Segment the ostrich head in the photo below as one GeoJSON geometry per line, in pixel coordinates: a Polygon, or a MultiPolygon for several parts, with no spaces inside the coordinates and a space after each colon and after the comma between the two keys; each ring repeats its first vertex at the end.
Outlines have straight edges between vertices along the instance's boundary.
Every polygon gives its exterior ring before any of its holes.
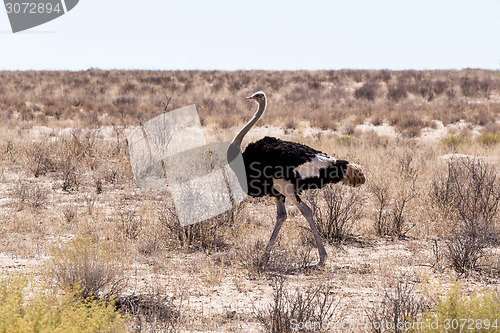
{"type": "Polygon", "coordinates": [[[252,118],[237,134],[233,140],[231,145],[240,149],[242,140],[246,134],[255,124],[263,114],[266,108],[267,103],[265,94],[261,91],[258,91],[245,99],[249,100],[253,100],[258,103],[259,106],[258,109],[252,118]]]}
{"type": "Polygon", "coordinates": [[[246,100],[255,100],[258,104],[264,103],[266,102],[266,98],[265,93],[261,91],[260,91],[255,92],[255,93],[248,97],[246,97],[246,100]]]}

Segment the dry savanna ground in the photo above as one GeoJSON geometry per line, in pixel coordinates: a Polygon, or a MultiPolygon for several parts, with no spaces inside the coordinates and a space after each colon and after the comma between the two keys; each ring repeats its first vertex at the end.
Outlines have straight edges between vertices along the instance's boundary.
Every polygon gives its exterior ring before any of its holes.
{"type": "Polygon", "coordinates": [[[325,331],[366,332],[445,331],[445,322],[465,324],[473,331],[498,332],[500,323],[500,219],[500,180],[498,176],[500,149],[500,71],[470,70],[455,71],[235,71],[160,71],[0,72],[0,264],[3,278],[0,283],[0,326],[5,331],[24,330],[19,327],[82,329],[104,331],[320,331],[319,321],[325,331]],[[276,207],[272,198],[246,199],[231,212],[185,229],[179,226],[168,190],[140,190],[133,181],[126,138],[134,127],[160,113],[190,104],[196,104],[208,141],[228,141],[253,114],[255,105],[243,99],[259,89],[268,95],[268,111],[243,143],[269,135],[306,144],[337,157],[363,165],[368,180],[362,187],[353,189],[337,185],[303,194],[313,211],[330,256],[324,269],[314,270],[307,268],[319,259],[306,220],[291,206],[267,268],[257,264],[274,225],[276,207]],[[427,324],[439,321],[438,331],[427,324]],[[76,319],[85,310],[83,324],[76,319]],[[409,325],[424,322],[422,328],[409,325]]]}

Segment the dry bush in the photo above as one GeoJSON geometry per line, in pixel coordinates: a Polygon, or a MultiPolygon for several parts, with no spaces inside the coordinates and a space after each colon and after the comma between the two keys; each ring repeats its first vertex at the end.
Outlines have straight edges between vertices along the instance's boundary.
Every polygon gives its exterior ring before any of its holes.
{"type": "Polygon", "coordinates": [[[243,268],[247,269],[250,275],[256,274],[259,275],[264,272],[263,268],[261,264],[262,255],[264,254],[266,243],[260,239],[249,245],[242,246],[237,249],[236,257],[238,258],[240,264],[243,268]]]}
{"type": "Polygon", "coordinates": [[[80,177],[79,177],[77,169],[77,165],[69,158],[61,162],[60,171],[61,175],[60,175],[62,182],[62,189],[67,192],[74,191],[78,190],[81,183],[80,177]]]}
{"type": "Polygon", "coordinates": [[[167,295],[164,288],[150,288],[144,293],[117,297],[115,301],[116,309],[127,315],[128,315],[135,332],[176,332],[179,322],[182,317],[181,313],[182,299],[179,306],[174,305],[172,298],[167,295]]]}
{"type": "Polygon", "coordinates": [[[407,90],[406,83],[403,81],[399,81],[395,84],[388,85],[387,99],[397,102],[406,98],[408,93],[407,90]]]}
{"type": "Polygon", "coordinates": [[[398,124],[398,126],[401,132],[405,135],[409,137],[418,137],[420,134],[421,128],[425,126],[425,124],[421,119],[417,118],[412,114],[410,114],[402,121],[398,124]]]}
{"type": "Polygon", "coordinates": [[[350,137],[354,134],[355,130],[355,124],[351,123],[353,122],[349,122],[345,124],[343,131],[343,136],[338,139],[341,140],[342,140],[343,137],[350,137]]]}
{"type": "Polygon", "coordinates": [[[103,189],[103,184],[101,179],[97,178],[94,180],[95,190],[96,188],[96,193],[98,194],[102,193],[103,189]]]}
{"type": "Polygon", "coordinates": [[[51,147],[45,144],[41,143],[34,143],[27,151],[27,164],[28,168],[35,178],[41,176],[45,175],[49,172],[55,171],[56,167],[56,163],[53,159],[51,151],[51,147]]]}
{"type": "MultiPolygon", "coordinates": [[[[144,224],[138,237],[137,242],[137,251],[141,254],[147,256],[151,256],[170,248],[178,248],[179,246],[176,240],[170,235],[169,231],[163,222],[161,218],[157,219],[151,220],[143,220],[144,224]]],[[[123,230],[120,230],[119,239],[124,236],[123,230]]]]}
{"type": "MultiPolygon", "coordinates": [[[[315,250],[311,246],[303,245],[290,246],[284,247],[276,243],[272,250],[268,264],[263,268],[269,271],[286,274],[303,271],[312,267],[314,260],[312,253],[315,250]]],[[[259,253],[262,255],[263,251],[259,253]]]]}
{"type": "Polygon", "coordinates": [[[25,205],[35,210],[42,208],[46,205],[47,199],[47,192],[41,187],[37,184],[23,183],[19,183],[16,190],[15,194],[18,200],[19,208],[22,209],[25,205]]]}
{"type": "Polygon", "coordinates": [[[62,212],[64,220],[65,223],[70,224],[77,219],[78,214],[77,213],[77,209],[73,206],[68,205],[63,208],[62,212]]]}
{"type": "Polygon", "coordinates": [[[469,225],[476,225],[481,222],[493,228],[498,218],[498,208],[500,200],[499,180],[494,166],[487,163],[480,157],[465,157],[463,158],[450,159],[447,163],[447,169],[445,173],[438,174],[433,180],[431,194],[434,203],[441,211],[444,217],[451,219],[457,222],[461,221],[469,225]]]}
{"type": "Polygon", "coordinates": [[[441,173],[433,178],[431,193],[432,202],[445,220],[449,221],[450,227],[450,235],[447,239],[448,257],[453,268],[460,274],[468,274],[471,270],[479,270],[481,260],[485,255],[485,249],[499,241],[498,218],[500,199],[500,183],[494,166],[488,164],[480,158],[461,158],[448,160],[446,173],[441,173]]]}
{"type": "Polygon", "coordinates": [[[419,185],[422,180],[417,162],[414,157],[413,153],[405,152],[398,157],[391,157],[400,163],[391,163],[390,167],[395,169],[384,169],[383,173],[391,173],[391,179],[389,183],[382,175],[382,178],[374,177],[368,189],[373,194],[375,209],[372,215],[374,223],[374,228],[378,236],[387,236],[400,238],[404,238],[416,225],[411,208],[413,208],[412,204],[420,195],[420,189],[419,185]]]}
{"type": "Polygon", "coordinates": [[[450,84],[449,78],[447,81],[443,80],[438,80],[426,79],[421,81],[416,82],[413,88],[414,92],[420,94],[427,102],[431,102],[435,98],[443,94],[448,88],[450,84]]]}
{"type": "Polygon", "coordinates": [[[371,331],[378,333],[391,332],[399,333],[406,332],[411,332],[412,325],[408,325],[422,318],[426,311],[430,308],[429,303],[424,296],[417,294],[415,290],[416,283],[409,280],[410,276],[404,275],[397,282],[394,288],[385,292],[380,305],[374,308],[367,313],[370,324],[371,331]],[[405,329],[405,323],[407,324],[405,329]]]}
{"type": "MultiPolygon", "coordinates": [[[[69,136],[64,136],[57,141],[58,158],[57,167],[62,189],[67,192],[78,191],[84,181],[82,170],[87,168],[94,171],[99,163],[98,152],[105,154],[107,150],[104,145],[97,147],[97,131],[93,130],[89,131],[73,130],[69,136]]],[[[99,184],[100,179],[96,179],[94,183],[97,193],[102,192],[102,182],[99,184]]]]}
{"type": "Polygon", "coordinates": [[[170,239],[169,245],[174,247],[193,250],[205,249],[214,250],[226,247],[226,239],[227,229],[233,225],[235,221],[237,210],[231,210],[205,221],[186,226],[181,226],[177,217],[173,204],[166,204],[158,209],[158,216],[161,223],[165,228],[168,234],[165,236],[170,239]]]}
{"type": "Polygon", "coordinates": [[[324,323],[332,323],[339,302],[335,297],[330,286],[322,285],[315,287],[310,287],[302,293],[298,287],[293,294],[288,289],[285,276],[277,276],[273,278],[273,302],[267,306],[254,310],[258,319],[264,326],[267,332],[285,332],[308,331],[319,331],[324,323]],[[309,323],[309,328],[305,327],[305,323],[309,323]]]}
{"type": "Polygon", "coordinates": [[[51,256],[46,265],[46,270],[47,278],[55,283],[64,290],[74,289],[79,291],[83,298],[107,296],[105,297],[115,296],[122,291],[125,284],[124,263],[114,247],[110,244],[91,239],[88,237],[78,237],[61,246],[53,247],[51,251],[51,256]]]}
{"type": "Polygon", "coordinates": [[[500,124],[497,124],[496,121],[491,121],[487,123],[486,123],[484,127],[483,132],[485,134],[496,134],[500,132],[500,124]]]}
{"type": "Polygon", "coordinates": [[[425,100],[429,102],[433,100],[435,98],[435,94],[432,88],[432,82],[428,80],[424,80],[426,81],[416,83],[414,86],[413,90],[414,90],[422,96],[425,100]]]}
{"type": "Polygon", "coordinates": [[[399,238],[405,237],[410,230],[415,226],[415,222],[410,217],[407,210],[412,201],[418,196],[418,190],[416,187],[416,177],[408,183],[404,184],[402,189],[395,196],[390,212],[389,224],[386,226],[385,233],[387,235],[395,236],[399,238]]]}
{"type": "Polygon", "coordinates": [[[357,88],[354,93],[355,97],[359,99],[365,99],[369,101],[374,101],[377,96],[378,91],[379,89],[379,85],[377,82],[369,81],[364,83],[361,87],[357,88]]]}
{"type": "Polygon", "coordinates": [[[386,83],[387,83],[391,80],[392,76],[391,71],[387,70],[379,70],[376,77],[377,80],[380,80],[386,83]]]}
{"type": "Polygon", "coordinates": [[[353,237],[352,232],[354,225],[363,215],[364,196],[362,191],[344,186],[334,185],[330,184],[321,189],[308,191],[306,197],[314,215],[317,227],[320,234],[323,238],[330,242],[334,242],[343,241],[353,237]]]}
{"type": "Polygon", "coordinates": [[[389,119],[390,124],[396,127],[404,136],[411,137],[419,137],[421,128],[426,126],[427,122],[423,121],[414,111],[406,110],[404,111],[402,110],[397,113],[393,114],[389,119]]]}
{"type": "Polygon", "coordinates": [[[444,254],[442,250],[439,245],[439,243],[437,239],[433,239],[432,242],[432,257],[430,266],[435,272],[439,274],[443,273],[444,270],[443,261],[444,254]]]}
{"type": "Polygon", "coordinates": [[[60,144],[64,151],[66,157],[71,157],[77,159],[82,159],[87,157],[91,157],[96,155],[97,129],[87,131],[77,130],[73,130],[69,136],[64,137],[60,140],[60,144]]]}
{"type": "Polygon", "coordinates": [[[454,101],[457,95],[457,91],[452,87],[450,89],[446,91],[446,96],[449,102],[450,102],[454,101]]]}
{"type": "Polygon", "coordinates": [[[319,129],[326,130],[337,130],[337,123],[335,119],[333,118],[335,113],[331,113],[321,112],[315,118],[311,120],[311,126],[321,128],[319,129]]]}
{"type": "Polygon", "coordinates": [[[288,118],[290,119],[286,120],[285,125],[284,124],[285,129],[296,129],[297,127],[297,123],[295,119],[293,118],[288,118]]]}
{"type": "Polygon", "coordinates": [[[370,186],[370,192],[374,195],[375,199],[376,208],[373,217],[375,228],[377,235],[381,236],[386,235],[391,233],[389,225],[389,221],[390,215],[388,210],[391,200],[391,194],[387,185],[380,185],[374,184],[370,186]]]}
{"type": "Polygon", "coordinates": [[[236,125],[237,125],[235,118],[229,117],[224,117],[220,125],[221,128],[225,130],[229,129],[236,125]]]}
{"type": "Polygon", "coordinates": [[[481,95],[489,99],[491,87],[493,82],[488,78],[479,79],[478,77],[471,77],[467,75],[461,79],[460,84],[461,89],[462,93],[465,97],[477,97],[481,95]]]}
{"type": "Polygon", "coordinates": [[[485,126],[487,124],[491,123],[495,123],[497,119],[497,117],[494,112],[493,112],[487,108],[477,108],[475,112],[470,120],[477,124],[481,126],[485,126]]]}
{"type": "Polygon", "coordinates": [[[388,236],[400,238],[404,238],[416,225],[410,216],[408,209],[411,203],[418,195],[418,190],[416,186],[416,180],[412,180],[408,182],[400,182],[397,190],[391,190],[388,184],[378,185],[374,184],[369,188],[375,199],[376,210],[373,215],[374,225],[377,235],[382,236],[388,236]]]}
{"type": "Polygon", "coordinates": [[[141,217],[136,215],[135,211],[129,210],[127,211],[120,211],[119,216],[119,222],[118,227],[124,235],[126,239],[133,240],[137,239],[141,231],[142,225],[142,221],[141,217]]]}
{"type": "MultiPolygon", "coordinates": [[[[487,238],[482,235],[478,237],[475,233],[470,230],[465,230],[460,229],[454,230],[447,240],[447,251],[448,249],[447,257],[455,271],[461,275],[467,275],[471,272],[480,270],[481,262],[486,255],[485,248],[490,245],[487,238]]],[[[480,231],[480,233],[484,233],[484,231],[480,231]]]]}
{"type": "Polygon", "coordinates": [[[374,126],[378,126],[382,125],[384,120],[382,116],[383,115],[377,114],[375,114],[372,119],[371,122],[374,126]]]}
{"type": "Polygon", "coordinates": [[[11,139],[6,139],[8,140],[3,140],[0,144],[0,161],[11,161],[17,154],[16,150],[16,146],[11,139]]]}
{"type": "Polygon", "coordinates": [[[282,247],[279,243],[275,244],[271,252],[267,265],[264,267],[261,260],[265,252],[266,243],[260,239],[255,242],[246,246],[240,246],[235,253],[241,266],[248,270],[249,276],[258,275],[265,273],[273,273],[288,274],[303,271],[313,266],[314,258],[312,254],[313,248],[309,245],[302,245],[282,247]]]}

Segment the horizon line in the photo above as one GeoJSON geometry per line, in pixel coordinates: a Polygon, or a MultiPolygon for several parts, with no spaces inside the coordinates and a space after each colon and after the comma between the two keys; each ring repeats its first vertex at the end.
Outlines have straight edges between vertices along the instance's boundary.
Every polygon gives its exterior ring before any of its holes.
{"type": "Polygon", "coordinates": [[[93,71],[91,70],[100,71],[166,71],[164,72],[178,71],[195,72],[193,71],[212,72],[216,71],[223,72],[236,72],[240,71],[245,72],[257,71],[266,72],[298,72],[302,71],[306,72],[323,71],[341,71],[345,70],[358,71],[391,71],[395,72],[408,71],[459,71],[472,70],[495,71],[500,71],[500,67],[496,69],[492,68],[473,67],[451,68],[435,68],[419,69],[411,68],[401,69],[379,68],[358,68],[350,67],[332,69],[334,68],[314,69],[202,69],[186,68],[182,69],[176,68],[166,69],[152,68],[148,69],[144,68],[110,68],[91,67],[84,69],[0,69],[0,72],[19,72],[40,71],[54,72],[61,71],[74,72],[93,71]]]}

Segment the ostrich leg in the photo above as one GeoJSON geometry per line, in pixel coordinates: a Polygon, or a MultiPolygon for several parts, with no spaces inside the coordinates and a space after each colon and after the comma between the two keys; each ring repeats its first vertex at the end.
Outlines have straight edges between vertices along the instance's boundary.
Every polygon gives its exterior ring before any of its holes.
{"type": "Polygon", "coordinates": [[[322,242],[322,241],[315,223],[313,217],[312,211],[303,201],[295,202],[296,205],[308,222],[312,231],[314,237],[319,253],[320,260],[319,261],[318,266],[324,266],[327,256],[327,254],[322,242]]]}
{"type": "Polygon", "coordinates": [[[281,227],[287,217],[285,202],[285,196],[281,196],[276,198],[277,210],[277,218],[276,224],[269,241],[266,247],[265,252],[262,258],[261,262],[262,266],[267,265],[270,255],[273,246],[276,240],[281,227]]]}

